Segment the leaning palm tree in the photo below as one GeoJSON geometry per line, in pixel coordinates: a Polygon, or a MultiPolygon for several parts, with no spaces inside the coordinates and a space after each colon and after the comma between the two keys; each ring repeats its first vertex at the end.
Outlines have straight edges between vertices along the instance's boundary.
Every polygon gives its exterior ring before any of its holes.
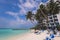
{"type": "Polygon", "coordinates": [[[58,3],[56,2],[58,1],[54,2],[54,0],[50,0],[49,4],[48,2],[47,5],[43,6],[44,5],[40,5],[40,9],[41,13],[45,18],[47,20],[47,24],[49,22],[48,19],[48,15],[54,15],[59,13],[60,11],[60,5],[59,7],[60,4],[58,3]]]}
{"type": "Polygon", "coordinates": [[[39,10],[38,8],[36,14],[32,15],[32,12],[30,11],[28,12],[26,18],[32,20],[32,18],[34,18],[38,23],[39,24],[41,25],[41,22],[43,26],[43,20],[46,19],[47,21],[47,27],[48,25],[48,21],[49,23],[48,19],[48,15],[54,15],[59,13],[60,11],[60,5],[59,7],[60,3],[59,1],[54,2],[54,0],[50,0],[46,5],[41,4],[39,7],[39,10]],[[33,16],[34,16],[35,17],[33,17],[33,16]]]}
{"type": "Polygon", "coordinates": [[[26,19],[28,19],[32,20],[32,12],[30,10],[28,13],[27,11],[26,19]]]}
{"type": "Polygon", "coordinates": [[[58,1],[54,2],[54,0],[50,0],[50,2],[46,5],[46,9],[48,10],[45,10],[49,13],[46,14],[52,14],[50,15],[58,14],[60,10],[60,5],[59,7],[60,4],[58,3],[56,2],[58,1]]]}
{"type": "MultiPolygon", "coordinates": [[[[54,15],[59,13],[60,11],[60,6],[58,5],[60,5],[58,1],[54,2],[54,0],[50,0],[50,2],[46,5],[45,6],[45,7],[40,5],[40,10],[42,14],[45,18],[47,21],[47,26],[48,28],[48,23],[49,23],[48,19],[48,15],[54,15]]],[[[54,30],[53,29],[53,31],[54,31],[54,30]]]]}
{"type": "MultiPolygon", "coordinates": [[[[54,2],[54,0],[50,0],[50,1],[46,6],[46,12],[45,16],[46,14],[48,19],[48,15],[55,15],[59,13],[60,11],[60,6],[58,5],[60,5],[58,1],[54,2]]],[[[49,22],[47,18],[47,24],[49,22]]],[[[53,31],[54,31],[54,30],[53,29],[53,31]]]]}
{"type": "MultiPolygon", "coordinates": [[[[35,18],[40,26],[39,28],[42,29],[42,28],[44,25],[43,26],[43,21],[44,17],[41,12],[40,9],[38,9],[35,15],[35,18]]],[[[41,6],[42,6],[42,5],[41,4],[41,6]]]]}

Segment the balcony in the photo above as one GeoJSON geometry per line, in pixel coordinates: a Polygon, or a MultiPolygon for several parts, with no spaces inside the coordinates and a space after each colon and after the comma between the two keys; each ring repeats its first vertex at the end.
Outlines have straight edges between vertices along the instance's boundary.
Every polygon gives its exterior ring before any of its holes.
{"type": "Polygon", "coordinates": [[[58,21],[58,19],[54,19],[54,21],[58,21]]]}
{"type": "Polygon", "coordinates": [[[57,25],[59,25],[59,23],[54,23],[57,25]]]}
{"type": "Polygon", "coordinates": [[[57,19],[57,16],[54,15],[53,18],[56,19],[57,19]]]}

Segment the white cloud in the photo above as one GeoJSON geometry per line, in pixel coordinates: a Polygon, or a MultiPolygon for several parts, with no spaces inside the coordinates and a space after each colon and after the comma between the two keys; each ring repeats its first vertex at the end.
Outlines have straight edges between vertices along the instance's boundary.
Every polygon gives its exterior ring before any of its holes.
{"type": "Polygon", "coordinates": [[[20,15],[18,13],[10,12],[9,11],[5,13],[8,14],[16,18],[17,21],[21,20],[20,19],[18,15],[20,15]]]}
{"type": "MultiPolygon", "coordinates": [[[[37,9],[40,3],[36,2],[41,0],[35,0],[37,1],[31,0],[26,0],[25,4],[24,2],[23,4],[23,0],[19,0],[20,2],[20,4],[17,4],[20,9],[18,13],[10,12],[11,11],[5,12],[8,14],[16,18],[16,20],[9,20],[8,26],[9,24],[9,26],[13,26],[24,25],[29,25],[32,24],[33,25],[38,22],[34,21],[33,24],[30,20],[26,20],[28,21],[22,19],[17,15],[25,15],[26,13],[27,12],[35,7],[37,8],[35,9],[37,9]]],[[[36,10],[33,10],[34,13],[36,10]]]]}
{"type": "Polygon", "coordinates": [[[35,2],[31,0],[32,1],[30,2],[30,0],[27,0],[26,3],[22,4],[23,6],[28,8],[32,8],[36,5],[34,4],[35,2]],[[30,3],[32,2],[34,3],[30,3]]]}
{"type": "MultiPolygon", "coordinates": [[[[37,8],[35,9],[37,9],[39,5],[38,2],[35,2],[38,1],[42,2],[39,0],[33,1],[35,0],[27,0],[25,1],[27,2],[23,3],[22,4],[23,0],[19,0],[21,4],[18,4],[18,7],[21,8],[20,12],[21,16],[22,14],[26,14],[26,12],[27,12],[35,7],[37,8]]],[[[35,11],[34,9],[33,13],[35,11]]]]}
{"type": "Polygon", "coordinates": [[[28,8],[33,8],[34,6],[29,2],[27,2],[23,5],[28,8]]]}
{"type": "Polygon", "coordinates": [[[20,15],[18,13],[10,12],[5,12],[8,14],[16,18],[16,20],[9,20],[7,25],[12,26],[10,27],[14,26],[18,26],[21,25],[19,26],[24,25],[29,25],[33,24],[30,20],[26,20],[20,19],[18,15],[20,15]]]}
{"type": "Polygon", "coordinates": [[[12,12],[9,11],[5,13],[8,14],[12,16],[17,16],[19,14],[12,12]]]}

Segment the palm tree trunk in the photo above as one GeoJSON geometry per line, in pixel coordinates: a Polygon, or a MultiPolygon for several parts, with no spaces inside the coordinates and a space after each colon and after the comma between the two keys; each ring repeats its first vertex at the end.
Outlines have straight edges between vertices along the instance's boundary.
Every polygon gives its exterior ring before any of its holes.
{"type": "Polygon", "coordinates": [[[48,15],[45,15],[43,11],[40,9],[42,14],[45,18],[47,21],[47,28],[48,26],[48,15]]]}

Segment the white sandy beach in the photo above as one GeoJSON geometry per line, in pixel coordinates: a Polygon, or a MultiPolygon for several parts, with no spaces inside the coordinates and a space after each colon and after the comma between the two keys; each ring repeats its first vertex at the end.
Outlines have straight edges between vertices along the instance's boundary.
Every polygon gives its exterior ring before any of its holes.
{"type": "MultiPolygon", "coordinates": [[[[27,33],[23,35],[21,35],[13,36],[6,39],[9,40],[44,40],[48,34],[45,33],[47,32],[43,32],[40,34],[36,35],[35,33],[31,32],[27,33]]],[[[60,40],[60,37],[55,37],[54,40],[60,40]]]]}

